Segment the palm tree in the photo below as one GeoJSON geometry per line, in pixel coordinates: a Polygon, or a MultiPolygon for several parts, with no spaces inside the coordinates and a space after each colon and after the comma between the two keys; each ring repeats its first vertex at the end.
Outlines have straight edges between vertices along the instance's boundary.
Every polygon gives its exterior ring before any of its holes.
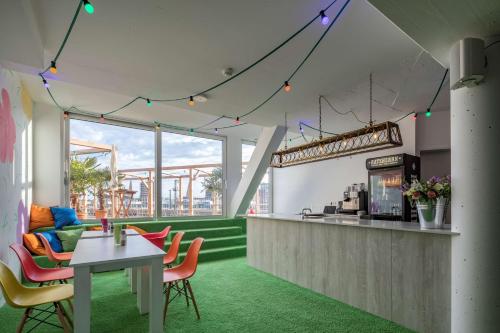
{"type": "Polygon", "coordinates": [[[222,194],[222,178],[223,174],[222,172],[222,168],[214,168],[210,174],[206,177],[204,179],[202,183],[203,188],[208,192],[211,193],[212,205],[212,210],[214,214],[217,212],[217,208],[218,200],[222,194]]]}

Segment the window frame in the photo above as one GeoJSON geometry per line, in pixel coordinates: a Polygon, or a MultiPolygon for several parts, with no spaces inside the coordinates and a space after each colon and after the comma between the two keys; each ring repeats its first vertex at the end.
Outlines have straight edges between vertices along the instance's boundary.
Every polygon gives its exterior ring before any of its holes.
{"type": "MultiPolygon", "coordinates": [[[[155,146],[154,169],[155,179],[154,183],[155,189],[155,203],[154,216],[150,217],[112,218],[116,221],[141,221],[149,219],[154,219],[155,221],[170,220],[184,220],[196,218],[199,219],[205,219],[222,218],[227,217],[227,181],[226,177],[227,169],[227,137],[224,135],[216,135],[205,133],[190,133],[185,131],[162,127],[158,128],[156,124],[115,118],[110,119],[106,118],[105,124],[117,126],[150,131],[154,133],[155,146]],[[161,178],[157,175],[161,175],[162,155],[162,149],[161,144],[163,132],[177,134],[221,141],[222,145],[222,177],[223,187],[221,203],[222,205],[222,215],[179,216],[161,216],[161,178]]],[[[70,152],[70,139],[71,135],[70,120],[79,120],[100,123],[100,118],[96,116],[70,112],[67,118],[63,118],[63,124],[62,129],[64,158],[63,165],[63,184],[64,188],[62,201],[65,207],[69,207],[70,199],[69,187],[70,183],[70,170],[69,166],[70,152]]]]}

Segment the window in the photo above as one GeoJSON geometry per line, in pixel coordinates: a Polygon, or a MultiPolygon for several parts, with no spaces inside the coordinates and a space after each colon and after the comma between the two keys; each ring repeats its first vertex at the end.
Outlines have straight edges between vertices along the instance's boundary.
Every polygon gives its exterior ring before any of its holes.
{"type": "MultiPolygon", "coordinates": [[[[248,213],[264,214],[272,212],[272,181],[272,168],[268,168],[266,173],[263,178],[252,200],[248,209],[248,213]]],[[[242,143],[242,174],[244,173],[246,168],[256,146],[252,144],[242,143]]]]}
{"type": "Polygon", "coordinates": [[[212,139],[167,132],[162,132],[162,154],[161,158],[162,170],[161,192],[162,216],[193,216],[222,215],[223,211],[222,203],[223,195],[223,141],[218,139],[212,139]]]}
{"type": "Polygon", "coordinates": [[[110,121],[103,123],[93,121],[70,118],[69,123],[69,165],[69,190],[71,207],[75,208],[80,218],[94,218],[109,217],[118,218],[141,217],[154,217],[155,133],[151,130],[137,127],[126,127],[110,121]]]}

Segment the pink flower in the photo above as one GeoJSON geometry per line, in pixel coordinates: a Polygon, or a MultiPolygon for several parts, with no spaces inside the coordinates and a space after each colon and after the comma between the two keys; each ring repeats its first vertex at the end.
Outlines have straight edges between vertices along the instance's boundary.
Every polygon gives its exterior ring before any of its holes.
{"type": "Polygon", "coordinates": [[[12,116],[12,111],[10,102],[10,98],[6,89],[2,89],[1,94],[2,99],[0,101],[0,163],[12,163],[14,158],[14,145],[16,141],[16,130],[14,120],[12,116]]]}
{"type": "Polygon", "coordinates": [[[430,199],[432,199],[436,198],[437,195],[435,191],[429,191],[428,190],[427,195],[430,199]]]}

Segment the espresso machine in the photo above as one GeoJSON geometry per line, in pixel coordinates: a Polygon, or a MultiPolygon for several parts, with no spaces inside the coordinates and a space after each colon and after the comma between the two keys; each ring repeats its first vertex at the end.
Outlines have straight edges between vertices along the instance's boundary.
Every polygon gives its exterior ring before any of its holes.
{"type": "Polygon", "coordinates": [[[365,184],[361,183],[362,184],[353,184],[347,187],[343,194],[344,200],[339,202],[338,207],[337,213],[344,214],[357,215],[359,211],[359,213],[366,214],[368,206],[368,196],[365,184]]]}

